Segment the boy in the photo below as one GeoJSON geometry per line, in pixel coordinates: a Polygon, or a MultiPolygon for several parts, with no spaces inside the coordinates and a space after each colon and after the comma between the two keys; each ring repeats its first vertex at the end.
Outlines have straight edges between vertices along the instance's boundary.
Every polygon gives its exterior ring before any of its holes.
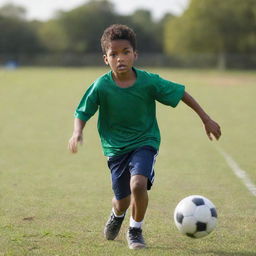
{"type": "Polygon", "coordinates": [[[105,237],[109,240],[114,240],[118,234],[127,209],[131,206],[130,226],[127,233],[128,245],[130,249],[138,249],[146,247],[142,232],[142,225],[148,203],[148,196],[147,192],[152,186],[154,179],[154,165],[160,143],[160,134],[156,119],[155,104],[156,100],[166,105],[175,107],[181,100],[195,111],[199,116],[204,124],[207,135],[211,141],[213,135],[217,140],[221,135],[220,126],[210,118],[193,98],[185,91],[184,86],[163,79],[157,75],[134,68],[133,64],[137,57],[136,46],[136,38],[133,30],[124,25],[114,24],[106,29],[103,34],[101,40],[104,62],[110,66],[111,71],[97,79],[87,90],[75,112],[74,131],[69,143],[69,148],[72,153],[76,153],[78,144],[82,142],[83,136],[82,132],[86,123],[99,108],[98,130],[104,153],[108,158],[108,165],[111,172],[114,195],[112,202],[112,211],[104,230],[105,237]]]}

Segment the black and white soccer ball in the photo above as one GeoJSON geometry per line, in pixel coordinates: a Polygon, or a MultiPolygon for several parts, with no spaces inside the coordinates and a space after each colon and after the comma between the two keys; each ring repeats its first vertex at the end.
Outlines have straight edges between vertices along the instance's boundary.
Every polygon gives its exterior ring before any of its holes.
{"type": "Polygon", "coordinates": [[[183,234],[193,238],[200,238],[205,236],[211,233],[215,228],[217,224],[217,211],[215,206],[210,200],[205,197],[198,195],[191,195],[181,200],[176,207],[174,213],[174,220],[177,227],[179,231],[183,234]]]}

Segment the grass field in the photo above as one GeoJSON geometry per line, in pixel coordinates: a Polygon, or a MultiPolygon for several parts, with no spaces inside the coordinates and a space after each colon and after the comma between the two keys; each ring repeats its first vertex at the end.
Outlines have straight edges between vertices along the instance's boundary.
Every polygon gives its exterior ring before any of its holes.
{"type": "Polygon", "coordinates": [[[219,256],[256,256],[256,199],[233,173],[217,149],[220,148],[232,156],[242,169],[246,171],[252,182],[256,184],[255,138],[256,124],[255,115],[256,73],[235,71],[222,72],[206,70],[147,69],[152,72],[156,72],[168,79],[185,84],[188,92],[194,96],[211,116],[221,124],[223,135],[219,142],[210,142],[205,134],[199,118],[182,103],[175,110],[159,104],[157,110],[162,136],[162,143],[156,166],[156,180],[150,195],[150,201],[144,226],[144,233],[149,249],[138,251],[132,251],[127,248],[125,237],[129,216],[125,221],[118,239],[112,242],[105,241],[102,234],[103,228],[110,212],[112,194],[106,160],[102,154],[96,127],[97,115],[87,125],[84,135],[84,144],[77,155],[71,155],[67,149],[67,142],[73,129],[73,112],[87,86],[97,77],[107,70],[94,68],[80,69],[65,69],[23,68],[13,71],[0,70],[0,256],[39,256],[130,255],[161,255],[188,256],[192,255],[219,256]],[[177,203],[183,198],[192,194],[201,194],[213,201],[217,208],[219,216],[217,228],[212,234],[202,239],[194,240],[181,235],[177,230],[173,221],[173,211],[177,203]]]}

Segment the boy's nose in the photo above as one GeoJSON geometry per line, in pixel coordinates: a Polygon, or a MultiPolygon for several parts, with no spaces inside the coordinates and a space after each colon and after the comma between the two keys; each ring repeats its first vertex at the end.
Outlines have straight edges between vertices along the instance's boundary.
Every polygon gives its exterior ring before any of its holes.
{"type": "Polygon", "coordinates": [[[123,56],[122,55],[118,55],[117,59],[118,61],[122,61],[123,60],[123,56]]]}

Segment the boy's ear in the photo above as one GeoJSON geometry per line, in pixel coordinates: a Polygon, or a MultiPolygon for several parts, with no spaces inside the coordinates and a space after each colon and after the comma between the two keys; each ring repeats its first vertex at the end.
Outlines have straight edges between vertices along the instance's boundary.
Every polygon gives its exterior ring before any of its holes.
{"type": "Polygon", "coordinates": [[[135,60],[137,60],[138,56],[138,55],[137,51],[134,52],[135,60]]]}
{"type": "Polygon", "coordinates": [[[103,56],[103,59],[106,65],[109,65],[108,59],[105,53],[103,56]]]}

